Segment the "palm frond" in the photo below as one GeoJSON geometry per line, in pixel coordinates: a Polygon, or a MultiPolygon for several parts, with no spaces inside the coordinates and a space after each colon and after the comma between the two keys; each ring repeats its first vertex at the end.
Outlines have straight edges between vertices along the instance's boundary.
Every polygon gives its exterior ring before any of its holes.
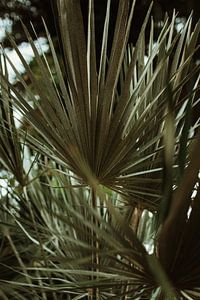
{"type": "MultiPolygon", "coordinates": [[[[37,79],[10,37],[11,42],[23,64],[40,100],[36,101],[35,96],[15,68],[13,64],[9,61],[28,93],[29,98],[39,110],[34,110],[24,97],[15,87],[11,86],[13,100],[26,119],[41,134],[37,139],[37,149],[49,156],[53,155],[84,182],[94,185],[99,183],[119,192],[126,196],[153,209],[157,209],[161,196],[162,166],[163,154],[162,139],[164,122],[167,106],[169,83],[173,100],[172,106],[175,116],[183,104],[179,99],[183,88],[194,74],[188,72],[192,56],[194,52],[200,25],[196,26],[192,33],[190,17],[182,32],[177,34],[173,38],[174,28],[174,15],[171,22],[167,18],[157,41],[153,45],[153,22],[150,39],[150,46],[146,63],[145,58],[146,51],[144,42],[145,30],[150,13],[149,9],[135,48],[129,45],[126,53],[126,48],[134,4],[130,5],[129,1],[120,1],[119,9],[110,57],[108,63],[106,49],[109,19],[110,2],[108,2],[102,45],[101,62],[98,72],[96,66],[93,1],[90,1],[88,23],[88,39],[85,38],[80,6],[77,2],[67,2],[58,2],[58,9],[60,13],[60,28],[65,56],[65,69],[60,67],[52,41],[47,29],[47,36],[54,61],[58,84],[56,84],[46,59],[41,58],[35,45],[25,27],[24,29],[42,74],[42,78],[37,79]],[[120,80],[120,90],[117,88],[120,80]],[[187,43],[183,42],[187,36],[187,43]]],[[[179,141],[179,136],[174,136],[175,140],[179,141]]]]}
{"type": "MultiPolygon", "coordinates": [[[[18,132],[17,131],[15,123],[14,116],[12,101],[11,90],[7,84],[1,80],[0,101],[0,161],[5,169],[11,172],[15,177],[19,183],[23,185],[24,179],[24,174],[22,161],[21,156],[22,155],[21,150],[21,144],[18,132]]],[[[0,70],[2,74],[3,74],[8,81],[8,74],[5,57],[1,53],[0,60],[0,70]]]]}

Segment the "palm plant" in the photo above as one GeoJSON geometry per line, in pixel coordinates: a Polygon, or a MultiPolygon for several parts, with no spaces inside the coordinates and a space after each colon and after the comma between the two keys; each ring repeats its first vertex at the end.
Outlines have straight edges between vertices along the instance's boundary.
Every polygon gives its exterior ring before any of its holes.
{"type": "Polygon", "coordinates": [[[200,249],[198,229],[199,219],[199,177],[200,159],[198,153],[199,144],[198,121],[191,122],[192,113],[199,101],[199,66],[194,66],[193,55],[196,50],[200,27],[200,22],[193,29],[191,15],[181,32],[176,32],[175,25],[176,13],[170,19],[166,16],[162,29],[156,41],[154,37],[154,23],[151,19],[148,48],[145,41],[146,28],[149,24],[151,6],[148,11],[135,46],[127,44],[135,2],[120,0],[111,50],[108,52],[109,21],[111,1],[108,0],[102,40],[100,63],[97,67],[94,19],[94,0],[89,0],[87,34],[85,35],[80,1],[64,0],[57,3],[60,42],[62,55],[58,57],[48,30],[44,24],[54,65],[50,66],[45,55],[40,56],[39,51],[26,27],[22,25],[33,51],[40,75],[36,76],[18,49],[12,37],[8,36],[24,66],[33,87],[25,82],[12,61],[2,52],[0,79],[1,83],[0,158],[7,182],[7,193],[1,195],[1,247],[3,271],[0,280],[0,296],[5,299],[88,299],[200,299],[199,270],[200,264],[198,253],[200,249]],[[7,64],[11,65],[26,94],[8,81],[7,64]],[[23,116],[23,125],[17,130],[12,111],[17,109],[23,116]]]}

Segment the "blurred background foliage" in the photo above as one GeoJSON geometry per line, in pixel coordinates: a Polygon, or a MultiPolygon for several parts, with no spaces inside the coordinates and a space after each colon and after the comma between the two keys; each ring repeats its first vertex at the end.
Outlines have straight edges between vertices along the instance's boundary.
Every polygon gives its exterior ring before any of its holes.
{"type": "MultiPolygon", "coordinates": [[[[7,17],[12,23],[12,29],[16,42],[19,43],[25,40],[25,36],[21,28],[20,19],[29,27],[31,21],[36,29],[37,35],[44,34],[44,29],[41,20],[41,16],[43,16],[48,26],[50,32],[53,37],[56,33],[53,21],[52,6],[54,1],[42,0],[44,1],[34,0],[2,0],[0,4],[0,16],[3,20],[7,17]]],[[[198,0],[176,0],[178,1],[169,0],[165,1],[163,0],[154,1],[152,13],[156,21],[162,21],[166,12],[171,16],[175,8],[178,13],[180,18],[187,18],[193,9],[193,20],[194,24],[199,18],[200,12],[200,5],[198,0]]],[[[129,40],[134,43],[140,30],[141,25],[148,8],[151,2],[150,0],[143,0],[136,3],[133,22],[134,22],[134,30],[131,30],[129,40]]],[[[94,0],[96,20],[95,18],[97,32],[97,40],[98,38],[98,33],[102,32],[107,0],[94,0]]],[[[112,0],[111,24],[113,23],[117,13],[118,0],[112,0]]],[[[83,14],[87,17],[87,1],[81,0],[83,14]]],[[[10,42],[6,39],[4,41],[5,45],[10,42]]]]}

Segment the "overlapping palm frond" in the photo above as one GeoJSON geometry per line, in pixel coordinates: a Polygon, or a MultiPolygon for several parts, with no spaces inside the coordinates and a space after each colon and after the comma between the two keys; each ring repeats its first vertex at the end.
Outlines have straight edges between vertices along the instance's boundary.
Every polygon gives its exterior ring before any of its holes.
{"type": "MultiPolygon", "coordinates": [[[[150,264],[157,268],[158,260],[149,256],[142,244],[123,216],[126,211],[118,196],[99,191],[98,198],[99,205],[94,209],[91,205],[92,192],[88,189],[81,187],[75,189],[69,188],[57,188],[61,185],[72,186],[74,180],[56,170],[52,177],[45,175],[40,179],[35,180],[25,187],[23,193],[16,191],[15,200],[18,204],[9,211],[11,226],[7,219],[4,225],[4,239],[11,247],[10,251],[18,264],[10,266],[17,275],[12,278],[1,277],[0,283],[6,284],[10,283],[17,296],[18,290],[27,300],[27,294],[23,287],[29,287],[29,294],[39,298],[43,292],[43,299],[51,299],[55,292],[55,299],[64,299],[68,297],[75,300],[78,296],[82,299],[95,299],[95,295],[104,299],[123,299],[127,297],[132,299],[132,295],[148,297],[159,286],[152,275],[150,264]],[[26,244],[21,245],[16,241],[12,226],[18,236],[23,236],[26,244]],[[94,254],[98,258],[94,263],[94,254]],[[94,242],[94,235],[98,245],[94,242]]],[[[5,261],[7,267],[9,271],[9,262],[5,261]]],[[[173,289],[169,295],[174,295],[173,289]]]]}
{"type": "Polygon", "coordinates": [[[198,258],[198,254],[200,249],[199,236],[199,232],[198,228],[199,224],[199,172],[200,168],[199,151],[199,145],[200,141],[198,132],[196,141],[190,154],[190,162],[185,171],[183,176],[182,176],[180,184],[172,196],[171,202],[168,214],[162,228],[158,243],[159,256],[163,266],[173,281],[182,291],[182,293],[196,299],[200,299],[199,288],[200,264],[198,258]],[[169,245],[169,240],[173,240],[173,244],[169,245]]]}

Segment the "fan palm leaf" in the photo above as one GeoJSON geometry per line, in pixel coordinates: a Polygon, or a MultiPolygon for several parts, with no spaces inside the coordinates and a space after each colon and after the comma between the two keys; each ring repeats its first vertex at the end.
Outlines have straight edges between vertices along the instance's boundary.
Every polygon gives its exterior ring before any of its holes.
{"type": "MultiPolygon", "coordinates": [[[[198,23],[192,33],[190,17],[181,33],[174,35],[174,16],[172,21],[166,20],[156,43],[152,43],[154,34],[152,25],[147,62],[145,62],[145,29],[149,18],[150,10],[148,12],[135,47],[130,46],[126,49],[134,5],[131,1],[120,1],[110,56],[108,56],[107,45],[109,22],[110,1],[108,1],[102,44],[100,66],[98,71],[96,65],[94,18],[93,1],[89,1],[88,34],[86,42],[80,5],[79,1],[60,1],[57,8],[60,13],[60,27],[64,56],[64,63],[60,65],[50,36],[46,28],[47,36],[54,61],[57,79],[57,84],[45,58],[41,58],[33,41],[25,27],[25,32],[30,43],[41,72],[41,79],[37,79],[10,36],[11,42],[23,64],[40,100],[36,101],[35,96],[17,71],[12,62],[8,60],[28,93],[28,98],[32,104],[14,87],[10,86],[13,101],[25,118],[38,131],[39,136],[31,142],[40,151],[66,165],[82,182],[93,186],[100,184],[104,185],[123,194],[134,202],[139,202],[154,209],[158,206],[160,199],[162,172],[163,149],[161,140],[163,135],[164,117],[167,112],[169,84],[174,101],[172,105],[176,117],[183,104],[180,100],[182,89],[198,69],[194,69],[194,72],[188,73],[189,67],[195,48],[200,27],[198,23]],[[117,85],[120,81],[120,91],[117,85]],[[183,42],[187,37],[187,43],[183,42]],[[33,105],[39,109],[33,109],[33,105]]],[[[174,138],[179,141],[178,134],[174,138]]]]}

